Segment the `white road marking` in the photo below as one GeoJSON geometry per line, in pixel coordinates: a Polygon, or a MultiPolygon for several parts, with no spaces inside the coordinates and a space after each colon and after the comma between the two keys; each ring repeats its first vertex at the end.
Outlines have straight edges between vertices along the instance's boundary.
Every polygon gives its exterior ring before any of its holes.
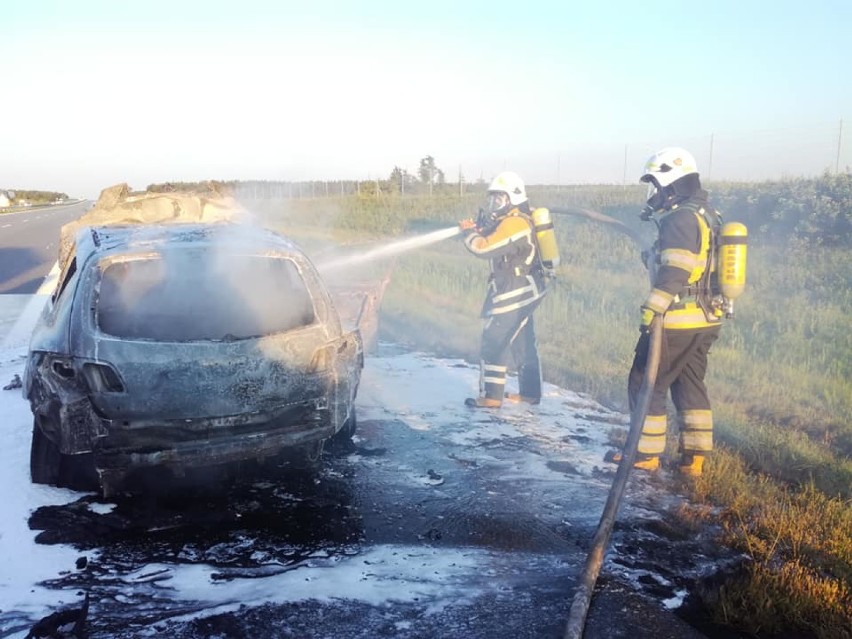
{"type": "Polygon", "coordinates": [[[56,262],[37,291],[24,308],[14,325],[4,338],[1,347],[5,349],[27,345],[34,326],[43,309],[56,285],[60,272],[56,262]]]}

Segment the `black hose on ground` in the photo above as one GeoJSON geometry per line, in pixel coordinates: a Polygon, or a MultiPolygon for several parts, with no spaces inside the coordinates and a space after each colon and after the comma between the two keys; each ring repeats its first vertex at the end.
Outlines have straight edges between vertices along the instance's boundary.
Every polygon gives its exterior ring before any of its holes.
{"type": "Polygon", "coordinates": [[[650,334],[649,353],[644,378],[640,389],[637,403],[631,415],[630,427],[620,463],[589,552],[583,572],[572,602],[563,639],[580,639],[584,630],[585,622],[593,591],[604,557],[614,523],[625,489],[628,477],[635,460],[638,443],[656,380],[660,359],[662,336],[662,317],[655,316],[649,328],[650,334]]]}

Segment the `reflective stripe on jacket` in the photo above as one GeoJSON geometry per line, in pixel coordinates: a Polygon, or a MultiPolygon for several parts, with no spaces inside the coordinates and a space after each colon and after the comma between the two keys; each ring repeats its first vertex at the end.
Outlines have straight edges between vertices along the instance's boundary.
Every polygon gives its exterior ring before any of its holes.
{"type": "Polygon", "coordinates": [[[673,207],[659,216],[659,237],[657,249],[657,266],[653,286],[642,306],[664,315],[663,326],[668,329],[693,329],[719,325],[719,318],[709,320],[693,296],[685,296],[686,287],[699,282],[707,266],[709,252],[711,248],[711,230],[700,210],[707,205],[705,192],[699,194],[673,207]]]}
{"type": "Polygon", "coordinates": [[[464,240],[465,247],[474,255],[490,260],[491,275],[482,315],[486,317],[509,312],[530,304],[543,297],[545,293],[544,279],[539,260],[532,222],[515,207],[493,227],[472,232],[464,240]]]}

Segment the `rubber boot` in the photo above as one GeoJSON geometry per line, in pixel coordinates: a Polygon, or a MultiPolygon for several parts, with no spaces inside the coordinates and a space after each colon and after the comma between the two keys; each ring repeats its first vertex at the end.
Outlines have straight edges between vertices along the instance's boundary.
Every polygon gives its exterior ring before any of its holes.
{"type": "Polygon", "coordinates": [[[659,469],[660,465],[660,459],[658,456],[650,457],[636,461],[633,466],[637,469],[648,471],[655,471],[659,469]]]}
{"type": "Polygon", "coordinates": [[[527,403],[532,405],[536,405],[540,404],[541,399],[539,398],[528,397],[521,395],[517,393],[510,393],[506,392],[505,395],[505,400],[514,403],[527,403]]]}
{"type": "Polygon", "coordinates": [[[465,401],[465,405],[472,408],[501,408],[502,402],[498,399],[493,399],[482,396],[475,398],[467,398],[465,401]]]}
{"type": "Polygon", "coordinates": [[[682,474],[693,477],[698,477],[702,475],[703,471],[703,465],[705,460],[705,456],[701,454],[694,454],[690,455],[684,455],[682,458],[679,466],[679,470],[682,474]]]}
{"type": "MultiPolygon", "coordinates": [[[[648,457],[644,457],[636,460],[633,465],[633,468],[648,471],[657,471],[660,467],[660,460],[659,456],[652,456],[648,457]]],[[[608,460],[614,463],[620,463],[623,457],[621,452],[617,452],[608,460]]]]}

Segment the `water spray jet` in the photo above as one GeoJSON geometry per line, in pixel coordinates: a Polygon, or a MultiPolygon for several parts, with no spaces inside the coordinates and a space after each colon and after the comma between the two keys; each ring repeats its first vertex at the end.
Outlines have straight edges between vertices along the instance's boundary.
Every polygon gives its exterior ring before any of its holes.
{"type": "Polygon", "coordinates": [[[461,229],[457,225],[422,235],[406,238],[360,253],[320,263],[317,268],[324,273],[342,268],[356,265],[395,255],[432,244],[455,236],[461,233],[461,229]]]}

